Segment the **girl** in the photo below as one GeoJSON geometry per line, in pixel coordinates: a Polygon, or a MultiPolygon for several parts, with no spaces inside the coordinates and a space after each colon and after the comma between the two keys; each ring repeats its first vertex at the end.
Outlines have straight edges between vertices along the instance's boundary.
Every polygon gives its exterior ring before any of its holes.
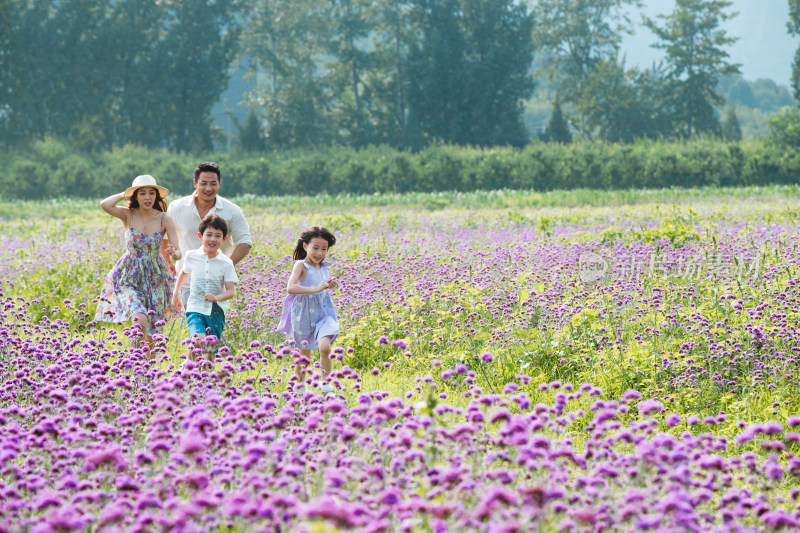
{"type": "MultiPolygon", "coordinates": [[[[339,332],[339,324],[333,303],[327,289],[337,289],[338,283],[329,273],[325,259],[330,249],[336,242],[335,236],[324,227],[314,226],[303,231],[298,239],[293,256],[296,261],[287,284],[287,296],[284,302],[283,311],[278,330],[291,335],[302,354],[309,358],[312,350],[319,349],[320,359],[324,378],[331,373],[331,344],[339,332]]],[[[298,363],[296,367],[298,386],[294,391],[304,393],[304,366],[298,363]]],[[[331,392],[331,386],[325,383],[321,392],[331,392]]]]}
{"type": "Polygon", "coordinates": [[[126,251],[106,276],[94,320],[121,323],[131,319],[140,332],[134,334],[134,345],[139,347],[139,337],[144,336],[148,353],[153,334],[161,329],[155,325],[156,321],[169,320],[177,311],[169,305],[175,281],[164,258],[160,255],[161,245],[166,233],[170,244],[165,246],[165,251],[174,259],[180,259],[180,251],[174,249],[171,243],[177,243],[177,236],[172,219],[165,214],[167,205],[165,199],[169,190],[157,185],[155,178],[149,175],[139,175],[133,181],[132,186],[125,191],[106,198],[100,204],[104,211],[121,220],[126,232],[126,251]],[[116,207],[117,202],[127,200],[128,207],[116,207]]]}

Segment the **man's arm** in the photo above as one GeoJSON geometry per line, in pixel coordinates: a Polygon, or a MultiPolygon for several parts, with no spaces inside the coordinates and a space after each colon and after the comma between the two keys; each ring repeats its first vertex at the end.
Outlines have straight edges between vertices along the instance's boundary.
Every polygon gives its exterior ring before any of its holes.
{"type": "Polygon", "coordinates": [[[253,244],[249,226],[240,208],[235,205],[235,211],[231,219],[230,226],[231,234],[235,247],[230,257],[234,265],[238,264],[250,251],[253,244]]]}
{"type": "Polygon", "coordinates": [[[234,265],[238,264],[249,252],[251,248],[250,244],[241,243],[243,244],[237,244],[232,253],[231,254],[230,258],[234,265]]]}

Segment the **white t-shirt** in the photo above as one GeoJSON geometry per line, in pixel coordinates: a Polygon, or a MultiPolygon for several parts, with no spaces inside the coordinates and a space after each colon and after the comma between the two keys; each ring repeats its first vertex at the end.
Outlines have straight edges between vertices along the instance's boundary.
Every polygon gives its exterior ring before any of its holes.
{"type": "MultiPolygon", "coordinates": [[[[174,221],[179,242],[178,244],[183,258],[176,263],[176,271],[180,272],[188,252],[202,247],[202,243],[198,236],[198,232],[201,219],[194,200],[197,192],[169,203],[167,213],[174,221]]],[[[235,204],[217,195],[215,204],[206,214],[217,214],[225,220],[228,226],[228,237],[219,249],[228,257],[232,253],[236,245],[243,244],[253,245],[249,226],[243,215],[242,210],[235,204]]]]}
{"type": "MultiPolygon", "coordinates": [[[[219,294],[225,290],[224,286],[225,282],[239,282],[233,263],[228,256],[218,252],[215,257],[211,258],[201,249],[188,251],[184,257],[182,271],[189,274],[190,293],[186,306],[186,312],[195,312],[210,316],[212,309],[213,302],[208,302],[204,300],[206,294],[219,294]]],[[[226,314],[230,306],[230,299],[217,303],[226,314]]]]}

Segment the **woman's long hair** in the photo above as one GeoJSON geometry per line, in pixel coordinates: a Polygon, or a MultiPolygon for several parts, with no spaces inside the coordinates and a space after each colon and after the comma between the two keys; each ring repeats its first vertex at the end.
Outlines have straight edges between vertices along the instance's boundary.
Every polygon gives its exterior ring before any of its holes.
{"type": "Polygon", "coordinates": [[[328,230],[324,227],[318,226],[313,226],[304,230],[298,239],[293,256],[294,260],[301,260],[305,259],[307,254],[303,245],[310,243],[311,239],[318,237],[325,239],[328,243],[329,249],[335,245],[336,241],[336,237],[328,230]]]}

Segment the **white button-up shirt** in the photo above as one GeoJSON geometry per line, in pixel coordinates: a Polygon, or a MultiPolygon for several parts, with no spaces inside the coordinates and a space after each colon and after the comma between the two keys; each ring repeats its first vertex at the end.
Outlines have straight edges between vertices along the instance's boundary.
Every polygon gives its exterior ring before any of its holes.
{"type": "MultiPolygon", "coordinates": [[[[191,195],[169,203],[167,212],[175,223],[182,258],[176,263],[176,271],[180,272],[184,263],[184,259],[189,251],[198,249],[202,247],[202,243],[198,236],[198,232],[201,219],[195,201],[196,192],[191,195]]],[[[242,210],[235,204],[218,195],[214,206],[206,214],[217,214],[225,220],[228,226],[228,237],[219,249],[227,256],[230,256],[236,245],[241,244],[253,245],[249,226],[243,215],[242,210]]]]}
{"type": "MultiPolygon", "coordinates": [[[[211,315],[213,303],[204,300],[206,294],[210,293],[216,295],[225,291],[224,282],[231,282],[238,283],[238,278],[232,261],[226,255],[219,253],[211,259],[202,249],[188,251],[184,257],[184,262],[181,270],[189,274],[190,292],[186,307],[186,312],[197,312],[209,316],[211,315]]],[[[230,306],[230,299],[217,303],[226,314],[230,306]]]]}

